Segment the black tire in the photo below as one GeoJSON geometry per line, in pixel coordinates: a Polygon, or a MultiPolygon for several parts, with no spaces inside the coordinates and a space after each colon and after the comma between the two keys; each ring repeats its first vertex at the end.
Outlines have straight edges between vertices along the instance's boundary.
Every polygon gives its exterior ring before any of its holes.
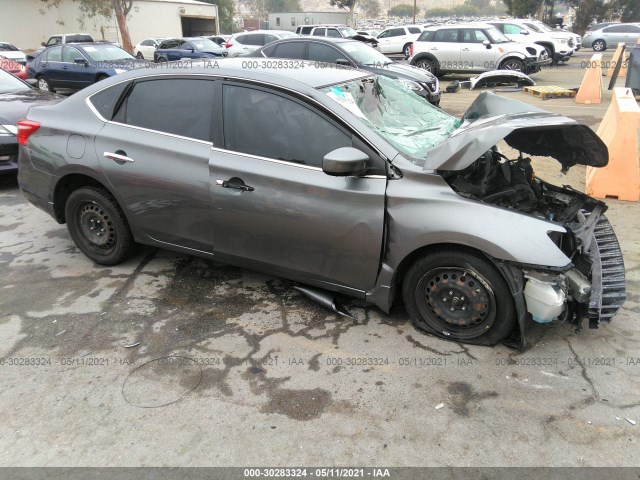
{"type": "Polygon", "coordinates": [[[158,63],[162,63],[167,62],[167,59],[164,57],[158,57],[157,62],[158,63]]]}
{"type": "Polygon", "coordinates": [[[407,58],[410,56],[411,47],[411,43],[406,43],[408,44],[404,45],[402,52],[406,59],[407,58]]]}
{"type": "Polygon", "coordinates": [[[38,82],[37,86],[39,87],[37,88],[43,91],[55,93],[55,91],[51,86],[50,82],[43,76],[37,76],[36,78],[38,82]]]}
{"type": "Polygon", "coordinates": [[[69,196],[65,205],[65,215],[68,230],[73,240],[80,250],[90,259],[96,263],[104,265],[117,265],[130,257],[135,248],[135,242],[125,216],[114,198],[105,189],[94,187],[82,187],[72,192],[69,196]]]}
{"type": "Polygon", "coordinates": [[[138,51],[136,55],[136,58],[139,59],[144,59],[144,56],[142,52],[138,51]]]}
{"type": "Polygon", "coordinates": [[[524,70],[524,64],[520,59],[514,58],[509,58],[505,60],[504,60],[500,66],[500,69],[505,70],[511,70],[523,72],[524,70]]]}
{"type": "Polygon", "coordinates": [[[424,57],[417,59],[414,64],[416,67],[421,68],[435,75],[437,74],[435,61],[425,57],[424,57]]]}
{"type": "Polygon", "coordinates": [[[403,296],[406,309],[416,327],[429,333],[451,340],[459,342],[486,345],[493,345],[508,336],[512,331],[516,322],[516,313],[511,293],[502,275],[487,259],[464,250],[447,250],[433,251],[416,261],[406,274],[403,285],[403,296]]]}
{"type": "Polygon", "coordinates": [[[599,40],[595,40],[592,44],[592,47],[593,51],[597,52],[601,52],[607,50],[607,46],[605,41],[601,39],[597,39],[599,40]]]}
{"type": "Polygon", "coordinates": [[[545,49],[547,57],[544,60],[549,59],[553,60],[554,54],[554,52],[552,48],[548,46],[544,45],[540,45],[545,49]]]}

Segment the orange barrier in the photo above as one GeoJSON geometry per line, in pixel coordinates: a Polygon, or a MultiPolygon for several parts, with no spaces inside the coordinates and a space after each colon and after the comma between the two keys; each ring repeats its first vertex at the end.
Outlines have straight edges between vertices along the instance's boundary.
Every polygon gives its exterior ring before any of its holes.
{"type": "MultiPolygon", "coordinates": [[[[612,77],[616,66],[622,57],[622,53],[625,43],[623,42],[619,42],[617,47],[606,74],[607,77],[612,77]]],[[[623,74],[622,68],[624,68],[624,64],[623,64],[617,77],[623,77],[626,73],[626,69],[623,74]]]]}
{"type": "Polygon", "coordinates": [[[640,201],[640,164],[638,154],[638,129],[640,125],[640,109],[631,89],[618,87],[614,91],[611,103],[596,133],[607,146],[609,151],[609,162],[607,166],[602,168],[587,167],[586,182],[586,194],[599,198],[611,197],[627,201],[640,201]]]}
{"type": "Polygon", "coordinates": [[[597,104],[601,102],[602,92],[602,70],[601,66],[602,60],[602,54],[594,54],[588,64],[588,66],[577,94],[575,98],[576,103],[585,104],[597,104]]]}

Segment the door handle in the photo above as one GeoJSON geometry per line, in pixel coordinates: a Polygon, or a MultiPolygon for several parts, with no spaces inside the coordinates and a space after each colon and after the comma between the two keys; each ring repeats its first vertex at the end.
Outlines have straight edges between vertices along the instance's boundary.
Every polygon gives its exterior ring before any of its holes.
{"type": "Polygon", "coordinates": [[[470,48],[463,48],[462,51],[470,51],[470,48]]]}
{"type": "Polygon", "coordinates": [[[432,47],[429,49],[433,51],[437,50],[437,47],[432,47]]]}
{"type": "Polygon", "coordinates": [[[216,185],[225,188],[234,189],[246,192],[254,191],[256,189],[253,187],[248,185],[236,183],[218,179],[216,181],[216,185]]]}
{"type": "Polygon", "coordinates": [[[103,156],[108,159],[115,161],[117,163],[123,164],[124,163],[133,163],[135,159],[129,158],[131,157],[126,156],[125,152],[118,150],[116,153],[104,152],[103,156]]]}
{"type": "Polygon", "coordinates": [[[69,68],[67,66],[63,66],[62,68],[63,70],[67,70],[69,68]]]}

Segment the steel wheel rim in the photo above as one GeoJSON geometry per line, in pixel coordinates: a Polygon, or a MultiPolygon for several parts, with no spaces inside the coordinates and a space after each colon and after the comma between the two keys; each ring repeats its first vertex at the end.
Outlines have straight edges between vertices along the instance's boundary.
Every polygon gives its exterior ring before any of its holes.
{"type": "Polygon", "coordinates": [[[39,80],[38,78],[38,88],[41,90],[45,91],[49,91],[50,90],[48,84],[48,83],[44,78],[40,78],[39,80]]]}
{"type": "Polygon", "coordinates": [[[81,233],[87,244],[96,252],[107,253],[115,248],[116,242],[116,231],[112,221],[106,210],[99,205],[93,202],[85,202],[78,209],[77,218],[81,233]]]}
{"type": "Polygon", "coordinates": [[[483,276],[473,269],[453,266],[449,267],[437,267],[425,273],[418,282],[416,289],[416,296],[419,300],[418,307],[422,315],[432,327],[446,336],[454,335],[458,338],[463,339],[478,337],[491,328],[496,319],[496,307],[495,296],[492,288],[483,276]]]}

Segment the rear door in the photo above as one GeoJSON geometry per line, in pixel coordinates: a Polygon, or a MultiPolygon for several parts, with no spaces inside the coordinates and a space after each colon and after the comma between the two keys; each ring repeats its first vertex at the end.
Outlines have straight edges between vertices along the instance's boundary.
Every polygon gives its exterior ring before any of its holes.
{"type": "Polygon", "coordinates": [[[355,295],[371,289],[375,283],[382,249],[386,180],[385,162],[363,146],[349,129],[316,107],[278,90],[226,81],[222,85],[222,109],[223,127],[219,132],[223,148],[212,148],[209,165],[213,219],[214,248],[216,256],[258,269],[262,268],[286,277],[310,283],[342,285],[355,295]],[[321,167],[322,157],[334,149],[347,146],[356,146],[369,154],[379,167],[381,174],[364,177],[335,177],[324,174],[321,167]]]}
{"type": "Polygon", "coordinates": [[[434,55],[438,62],[437,68],[444,71],[451,70],[455,71],[460,70],[461,50],[462,46],[460,42],[460,29],[456,28],[443,28],[435,32],[433,38],[432,42],[429,46],[427,51],[434,55]]]}
{"type": "MultiPolygon", "coordinates": [[[[204,252],[212,253],[211,212],[208,163],[212,144],[211,126],[218,120],[214,119],[215,81],[210,77],[167,77],[138,80],[112,121],[107,122],[95,139],[96,154],[118,200],[125,212],[130,224],[135,225],[140,233],[156,241],[204,252]]],[[[91,98],[100,99],[100,93],[91,98]]]]}
{"type": "Polygon", "coordinates": [[[41,65],[41,69],[40,74],[48,80],[53,88],[67,88],[65,80],[65,71],[61,68],[63,67],[62,60],[62,46],[58,46],[49,48],[46,53],[46,60],[41,65]]]}

